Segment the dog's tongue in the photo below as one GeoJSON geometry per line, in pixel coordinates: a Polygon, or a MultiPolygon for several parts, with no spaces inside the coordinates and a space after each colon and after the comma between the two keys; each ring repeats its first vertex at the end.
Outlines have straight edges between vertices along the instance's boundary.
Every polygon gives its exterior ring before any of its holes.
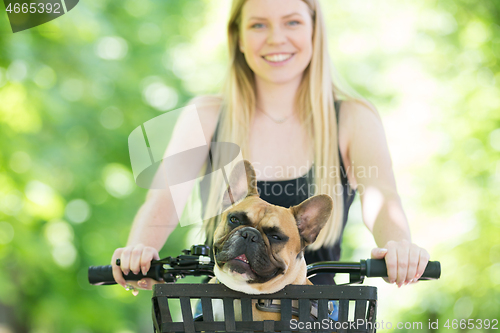
{"type": "Polygon", "coordinates": [[[245,254],[243,254],[235,258],[236,259],[246,262],[248,262],[247,258],[245,254]]]}

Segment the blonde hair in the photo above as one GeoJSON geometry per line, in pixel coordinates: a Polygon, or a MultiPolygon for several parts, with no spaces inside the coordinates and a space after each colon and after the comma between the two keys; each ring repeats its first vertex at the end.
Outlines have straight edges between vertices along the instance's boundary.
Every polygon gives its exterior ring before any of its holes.
{"type": "MultiPolygon", "coordinates": [[[[314,144],[314,178],[316,194],[329,194],[334,200],[333,215],[309,249],[317,249],[323,246],[331,246],[338,240],[341,233],[344,212],[338,148],[337,122],[334,101],[341,98],[358,101],[373,108],[356,94],[349,93],[333,84],[330,60],[327,48],[325,23],[318,0],[302,0],[309,6],[313,21],[313,43],[312,59],[305,71],[296,96],[296,102],[300,120],[314,144]],[[328,171],[333,167],[337,170],[331,178],[328,171]],[[341,188],[340,194],[334,189],[341,188]]],[[[250,126],[256,106],[256,90],[254,74],[248,65],[243,54],[239,48],[240,29],[242,8],[246,0],[233,0],[228,25],[228,39],[230,68],[223,90],[223,105],[217,133],[216,141],[237,143],[242,149],[243,157],[248,156],[248,140],[250,126]]],[[[221,191],[225,191],[223,183],[212,184],[205,213],[205,230],[207,238],[210,242],[218,221],[217,211],[221,205],[221,191]]],[[[221,160],[222,156],[213,156],[213,164],[221,160]]]]}

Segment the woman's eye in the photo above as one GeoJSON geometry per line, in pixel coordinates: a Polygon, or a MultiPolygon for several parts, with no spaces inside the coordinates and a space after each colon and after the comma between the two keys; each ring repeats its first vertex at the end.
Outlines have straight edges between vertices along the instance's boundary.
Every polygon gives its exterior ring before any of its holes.
{"type": "Polygon", "coordinates": [[[264,26],[264,24],[260,23],[256,23],[252,25],[251,28],[258,29],[263,28],[264,26]]]}
{"type": "Polygon", "coordinates": [[[291,21],[290,22],[289,20],[288,25],[293,26],[299,25],[300,23],[299,21],[295,20],[291,21]]]}
{"type": "Polygon", "coordinates": [[[231,218],[230,216],[229,222],[232,224],[239,224],[239,219],[233,216],[231,218]]]}

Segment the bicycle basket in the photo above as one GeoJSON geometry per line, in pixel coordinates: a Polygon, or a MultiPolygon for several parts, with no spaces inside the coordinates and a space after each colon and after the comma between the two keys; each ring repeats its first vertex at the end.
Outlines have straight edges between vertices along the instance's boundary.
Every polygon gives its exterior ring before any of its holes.
{"type": "Polygon", "coordinates": [[[153,320],[156,333],[177,332],[245,332],[333,332],[344,333],[375,332],[375,328],[377,297],[377,288],[369,286],[351,286],[289,285],[277,293],[262,295],[249,295],[234,291],[221,284],[155,284],[153,291],[153,320]],[[253,308],[252,299],[271,299],[280,301],[281,320],[252,321],[252,314],[253,308]],[[168,299],[179,299],[183,322],[173,322],[168,299]],[[220,299],[223,305],[224,321],[214,321],[214,312],[212,306],[212,299],[220,299]],[[201,300],[203,315],[203,321],[194,321],[191,303],[193,299],[201,300]],[[337,300],[339,305],[338,321],[328,319],[328,304],[329,300],[337,300]],[[241,300],[241,309],[236,309],[241,315],[241,320],[236,320],[234,302],[235,298],[241,300]],[[311,318],[311,305],[317,303],[317,320],[311,318]],[[293,307],[298,304],[298,316],[292,317],[293,307]]]}

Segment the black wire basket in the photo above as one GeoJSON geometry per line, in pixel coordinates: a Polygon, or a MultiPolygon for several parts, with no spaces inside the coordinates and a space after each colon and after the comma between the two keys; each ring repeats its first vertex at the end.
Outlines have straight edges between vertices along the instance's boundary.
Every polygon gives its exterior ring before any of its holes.
{"type": "Polygon", "coordinates": [[[155,333],[178,332],[242,332],[246,333],[255,332],[336,332],[340,333],[375,332],[375,326],[377,302],[377,291],[376,287],[358,285],[354,286],[290,285],[277,293],[262,295],[249,295],[234,291],[221,284],[156,284],[153,289],[153,320],[155,333]],[[253,307],[252,300],[259,299],[259,303],[266,302],[275,304],[278,299],[281,305],[272,312],[281,312],[281,321],[272,320],[256,321],[252,320],[253,307]],[[181,308],[182,321],[174,323],[168,300],[179,300],[181,308]],[[213,299],[219,299],[223,305],[224,321],[214,321],[213,299]],[[203,314],[201,318],[194,319],[191,300],[201,300],[203,314]],[[338,301],[338,320],[329,319],[329,302],[332,300],[338,301]],[[241,309],[235,308],[235,300],[241,300],[241,309]],[[241,320],[235,317],[235,313],[241,313],[241,320]]]}

